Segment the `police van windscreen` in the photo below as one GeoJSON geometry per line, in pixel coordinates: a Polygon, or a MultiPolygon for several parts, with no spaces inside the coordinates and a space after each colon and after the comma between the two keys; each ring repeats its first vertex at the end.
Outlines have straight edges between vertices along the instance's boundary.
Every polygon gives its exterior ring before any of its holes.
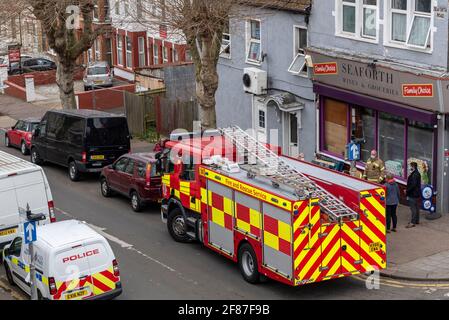
{"type": "Polygon", "coordinates": [[[107,118],[97,118],[89,119],[88,122],[86,136],[86,141],[89,146],[94,146],[98,147],[103,146],[119,146],[128,145],[129,141],[129,133],[126,118],[122,117],[113,118],[112,116],[107,118]]]}

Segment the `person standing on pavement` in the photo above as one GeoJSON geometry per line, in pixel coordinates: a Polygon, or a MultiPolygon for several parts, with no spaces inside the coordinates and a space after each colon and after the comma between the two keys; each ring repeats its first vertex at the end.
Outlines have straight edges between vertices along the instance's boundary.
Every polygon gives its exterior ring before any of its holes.
{"type": "Polygon", "coordinates": [[[411,213],[411,219],[410,223],[405,228],[410,228],[414,227],[419,224],[420,212],[419,203],[421,192],[421,176],[418,170],[418,166],[416,162],[412,162],[410,165],[411,171],[407,181],[407,185],[406,194],[408,202],[410,207],[411,213]]]}
{"type": "Polygon", "coordinates": [[[387,174],[386,177],[385,188],[386,186],[386,215],[387,233],[390,233],[391,220],[393,223],[393,227],[391,231],[396,232],[397,222],[397,216],[396,212],[400,197],[400,192],[399,187],[392,174],[387,174]]]}
{"type": "Polygon", "coordinates": [[[363,177],[370,182],[377,183],[383,183],[383,182],[385,178],[385,169],[384,162],[379,158],[376,150],[372,150],[371,153],[370,158],[367,160],[365,169],[363,177]]]}

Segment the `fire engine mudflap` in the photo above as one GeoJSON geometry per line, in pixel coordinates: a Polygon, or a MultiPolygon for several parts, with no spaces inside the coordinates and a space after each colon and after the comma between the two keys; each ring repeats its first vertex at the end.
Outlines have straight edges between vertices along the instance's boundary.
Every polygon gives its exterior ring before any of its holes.
{"type": "MultiPolygon", "coordinates": [[[[267,151],[263,145],[244,135],[248,141],[240,145],[235,135],[241,133],[240,128],[221,133],[236,145],[237,149],[230,157],[237,157],[239,152],[246,153],[239,169],[229,170],[229,162],[225,159],[217,164],[209,162],[193,166],[184,164],[185,157],[171,166],[172,170],[163,176],[163,191],[162,216],[172,237],[179,242],[201,241],[205,246],[238,263],[244,279],[251,283],[257,283],[261,275],[294,286],[317,282],[383,269],[386,265],[384,189],[376,184],[359,192],[358,200],[347,205],[338,199],[340,192],[354,193],[354,188],[342,185],[334,196],[331,188],[326,190],[308,176],[302,174],[292,163],[267,151]],[[275,159],[279,170],[274,173],[264,169],[275,159]],[[301,186],[309,192],[301,192],[297,186],[301,186]],[[256,156],[251,162],[249,155],[256,156]]],[[[177,148],[189,153],[202,152],[201,148],[194,149],[193,140],[183,140],[181,144],[174,140],[166,144],[167,148],[177,148]]],[[[228,155],[225,150],[221,150],[222,155],[228,155]]]]}

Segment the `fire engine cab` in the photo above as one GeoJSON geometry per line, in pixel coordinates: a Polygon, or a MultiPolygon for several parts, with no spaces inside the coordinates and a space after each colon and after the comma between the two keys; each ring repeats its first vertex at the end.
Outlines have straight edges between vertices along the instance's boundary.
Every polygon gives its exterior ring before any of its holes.
{"type": "Polygon", "coordinates": [[[162,183],[163,195],[161,214],[170,234],[176,242],[200,241],[208,248],[238,263],[244,279],[251,283],[258,283],[261,275],[294,286],[348,276],[386,268],[385,191],[383,187],[308,163],[280,155],[280,150],[258,141],[251,135],[236,126],[198,136],[192,134],[185,136],[179,135],[166,142],[164,148],[157,156],[163,175],[162,183]]]}

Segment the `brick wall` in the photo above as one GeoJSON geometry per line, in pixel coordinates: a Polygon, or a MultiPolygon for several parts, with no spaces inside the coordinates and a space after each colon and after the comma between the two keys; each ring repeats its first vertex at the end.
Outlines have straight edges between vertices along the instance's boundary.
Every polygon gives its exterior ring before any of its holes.
{"type": "Polygon", "coordinates": [[[79,109],[85,109],[108,110],[115,109],[124,107],[124,98],[123,91],[135,92],[135,87],[134,83],[129,85],[119,86],[113,88],[109,88],[92,91],[85,92],[76,94],[78,98],[79,105],[79,109]],[[93,100],[95,97],[95,101],[93,100]]]}
{"type": "Polygon", "coordinates": [[[9,95],[23,100],[26,101],[26,92],[25,88],[14,83],[10,81],[4,81],[4,84],[8,86],[9,87],[4,90],[6,92],[5,93],[9,95]]]}
{"type": "MultiPolygon", "coordinates": [[[[56,83],[56,70],[49,71],[42,71],[17,75],[9,76],[7,80],[19,86],[25,87],[25,75],[34,75],[34,80],[35,86],[43,85],[47,85],[51,84],[56,83]]],[[[83,80],[84,70],[78,68],[74,75],[74,80],[83,80]]]]}

